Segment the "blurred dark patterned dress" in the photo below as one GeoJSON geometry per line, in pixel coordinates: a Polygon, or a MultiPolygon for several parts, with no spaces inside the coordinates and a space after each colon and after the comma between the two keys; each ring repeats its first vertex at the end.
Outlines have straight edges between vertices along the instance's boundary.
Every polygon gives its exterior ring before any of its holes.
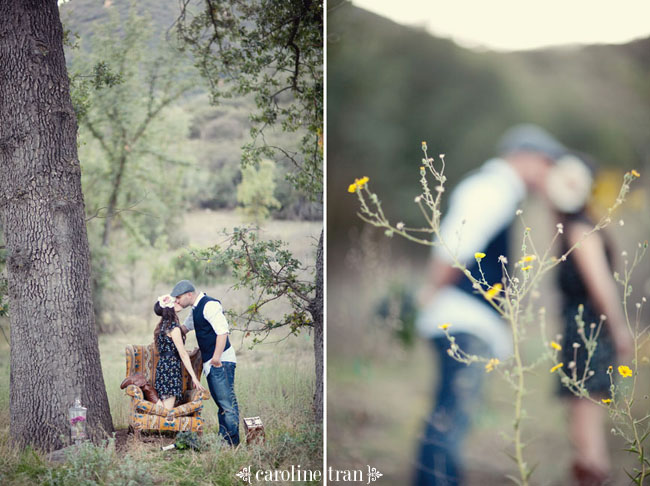
{"type": "Polygon", "coordinates": [[[179,400],[182,395],[182,362],[172,338],[166,335],[173,329],[179,326],[178,322],[163,319],[160,329],[156,344],[160,355],[156,368],[155,383],[155,388],[161,400],[174,396],[179,400]]]}
{"type": "MultiPolygon", "coordinates": [[[[578,380],[582,378],[584,371],[588,353],[584,342],[579,333],[579,329],[576,319],[581,303],[584,307],[582,318],[584,322],[584,333],[588,337],[591,331],[590,324],[595,322],[596,326],[595,332],[600,321],[600,314],[589,296],[584,280],[578,269],[572,252],[567,258],[566,262],[560,262],[558,274],[559,287],[562,294],[562,303],[561,314],[564,325],[562,348],[558,358],[564,363],[563,371],[572,377],[572,370],[568,368],[570,362],[575,361],[578,380]],[[580,344],[576,351],[573,346],[574,342],[580,344]]],[[[597,398],[609,396],[610,380],[607,370],[610,365],[616,368],[616,351],[609,330],[609,326],[606,320],[602,324],[595,351],[589,364],[589,370],[593,370],[596,374],[585,380],[585,388],[597,398]]],[[[564,233],[561,240],[562,254],[569,250],[569,245],[566,235],[566,226],[576,223],[585,223],[590,226],[594,224],[584,215],[578,214],[567,217],[564,233]]],[[[597,236],[603,239],[607,258],[611,271],[612,265],[611,249],[603,233],[599,232],[597,236]]],[[[560,383],[558,392],[562,396],[575,396],[569,389],[560,383]]]]}

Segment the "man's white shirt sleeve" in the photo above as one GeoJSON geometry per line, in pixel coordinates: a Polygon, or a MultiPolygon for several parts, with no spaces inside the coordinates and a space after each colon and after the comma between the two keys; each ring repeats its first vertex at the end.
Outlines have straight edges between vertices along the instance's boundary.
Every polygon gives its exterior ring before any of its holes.
{"type": "Polygon", "coordinates": [[[189,314],[186,317],[183,323],[183,324],[186,328],[189,331],[194,330],[193,316],[193,312],[190,310],[189,314]]]}
{"type": "Polygon", "coordinates": [[[525,187],[513,170],[503,161],[494,159],[487,162],[480,170],[469,176],[456,187],[450,199],[449,210],[441,222],[441,236],[447,247],[439,246],[434,248],[435,256],[452,264],[454,254],[462,264],[472,261],[475,253],[484,251],[493,237],[513,220],[515,212],[525,194],[525,187]]]}
{"type": "Polygon", "coordinates": [[[211,325],[216,334],[220,335],[229,333],[229,325],[223,313],[222,305],[216,301],[211,301],[206,303],[203,310],[203,314],[205,318],[211,325]]]}

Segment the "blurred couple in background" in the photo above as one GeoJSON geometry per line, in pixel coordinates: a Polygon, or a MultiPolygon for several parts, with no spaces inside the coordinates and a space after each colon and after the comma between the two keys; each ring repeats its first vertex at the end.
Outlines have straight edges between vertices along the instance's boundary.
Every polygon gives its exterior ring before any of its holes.
{"type": "MultiPolygon", "coordinates": [[[[464,178],[451,194],[448,211],[442,221],[440,234],[446,245],[434,247],[426,281],[418,296],[420,310],[417,323],[420,333],[429,339],[439,359],[439,374],[433,399],[433,409],[426,423],[420,445],[415,476],[415,485],[463,485],[462,445],[469,430],[473,411],[480,402],[480,393],[487,368],[479,363],[467,364],[457,361],[448,352],[451,343],[445,332],[451,335],[460,349],[469,354],[503,361],[512,355],[512,334],[508,325],[454,264],[456,259],[476,276],[480,275],[490,286],[503,285],[502,264],[514,263],[518,256],[510,247],[513,223],[528,192],[540,193],[553,212],[559,241],[559,257],[581,242],[558,267],[558,287],[561,293],[562,339],[558,360],[582,376],[587,360],[587,352],[575,317],[583,305],[582,318],[588,331],[606,316],[599,333],[596,350],[589,363],[590,374],[584,383],[591,397],[599,400],[609,398],[610,376],[607,368],[631,353],[632,337],[626,325],[612,272],[614,261],[612,243],[601,230],[584,237],[595,226],[586,209],[594,177],[594,166],[587,156],[572,152],[540,126],[516,125],[505,133],[497,145],[497,156],[464,178]]],[[[605,434],[605,409],[586,399],[580,399],[558,381],[558,394],[566,399],[569,413],[568,430],[574,449],[572,472],[574,482],[580,486],[604,484],[611,469],[605,434]]]]}

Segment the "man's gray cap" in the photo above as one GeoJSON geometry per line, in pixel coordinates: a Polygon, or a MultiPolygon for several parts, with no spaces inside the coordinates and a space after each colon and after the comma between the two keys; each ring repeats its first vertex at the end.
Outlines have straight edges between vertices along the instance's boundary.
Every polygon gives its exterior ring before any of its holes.
{"type": "Polygon", "coordinates": [[[195,288],[193,284],[188,280],[182,280],[177,283],[174,287],[170,295],[173,297],[177,297],[188,292],[194,292],[195,288]]]}
{"type": "Polygon", "coordinates": [[[554,160],[566,154],[568,149],[561,144],[558,140],[545,130],[538,126],[533,124],[521,124],[512,127],[505,132],[497,145],[498,154],[503,156],[520,151],[525,151],[541,153],[554,160]]]}

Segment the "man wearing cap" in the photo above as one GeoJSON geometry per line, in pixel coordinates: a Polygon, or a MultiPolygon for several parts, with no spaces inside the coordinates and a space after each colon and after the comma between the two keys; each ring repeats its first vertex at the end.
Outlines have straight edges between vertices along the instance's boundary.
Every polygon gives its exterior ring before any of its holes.
{"type": "Polygon", "coordinates": [[[223,313],[220,301],[208,296],[202,292],[197,292],[193,284],[187,280],[182,280],[176,284],[170,295],[175,298],[177,303],[184,308],[192,306],[191,311],[185,320],[182,327],[184,332],[195,331],[203,361],[203,370],[212,396],[219,408],[218,418],[219,422],[219,433],[232,445],[236,447],[239,443],[239,410],[234,388],[236,361],[235,352],[229,341],[229,325],[223,313]]]}
{"type": "Polygon", "coordinates": [[[480,401],[480,392],[485,369],[477,363],[468,366],[453,359],[447,353],[450,343],[443,330],[453,335],[456,344],[465,352],[483,357],[504,359],[511,354],[512,338],[508,328],[498,314],[472,286],[472,282],[453,266],[454,256],[474,275],[480,275],[475,255],[481,255],[481,270],[487,282],[491,285],[502,281],[502,262],[506,262],[509,255],[509,228],[515,218],[516,212],[529,190],[543,191],[546,175],[552,163],[566,152],[565,147],[543,129],[534,125],[518,125],[506,131],[497,147],[498,155],[464,178],[451,193],[448,211],[441,223],[440,234],[453,256],[443,246],[434,247],[428,275],[418,297],[420,308],[417,323],[419,333],[428,338],[439,357],[440,378],[434,398],[434,405],[421,440],[415,479],[417,485],[462,485],[463,471],[461,457],[462,443],[469,429],[472,410],[480,401]]]}

